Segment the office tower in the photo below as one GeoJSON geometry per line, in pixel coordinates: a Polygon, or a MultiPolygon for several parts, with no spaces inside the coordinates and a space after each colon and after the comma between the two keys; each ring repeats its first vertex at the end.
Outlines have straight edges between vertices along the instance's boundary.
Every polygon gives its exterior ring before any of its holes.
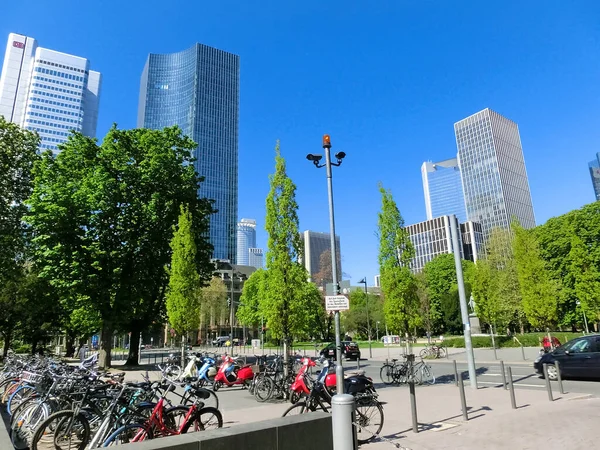
{"type": "Polygon", "coordinates": [[[197,43],[189,49],[169,54],[150,54],[142,72],[138,113],[138,127],[158,129],[168,126],[178,125],[198,146],[193,155],[196,159],[194,164],[198,174],[204,178],[199,190],[200,196],[215,200],[214,207],[219,211],[211,216],[209,238],[214,248],[213,259],[236,261],[236,231],[238,192],[238,129],[239,107],[239,56],[197,43]]]}
{"type": "MultiPolygon", "coordinates": [[[[415,250],[415,256],[411,262],[411,271],[414,273],[421,272],[427,263],[436,257],[442,254],[453,253],[451,233],[451,224],[452,216],[446,215],[405,227],[415,250]]],[[[462,259],[467,259],[476,262],[483,248],[483,237],[480,224],[471,222],[460,224],[455,216],[457,227],[459,231],[459,250],[462,259]]]]}
{"type": "Polygon", "coordinates": [[[596,157],[593,161],[589,162],[588,166],[592,183],[593,185],[595,196],[596,201],[600,201],[600,153],[596,153],[596,157]]]}
{"type": "Polygon", "coordinates": [[[488,237],[491,230],[495,227],[508,228],[514,216],[525,229],[535,227],[535,218],[518,127],[516,123],[487,108],[454,124],[458,153],[458,160],[461,172],[468,221],[480,222],[484,238],[488,237]]]}
{"type": "Polygon", "coordinates": [[[425,200],[427,219],[432,219],[441,216],[455,214],[461,223],[467,220],[466,215],[465,204],[460,171],[457,158],[450,159],[438,162],[423,162],[421,169],[425,200]]]}
{"type": "Polygon", "coordinates": [[[39,47],[35,39],[10,32],[0,79],[0,113],[7,121],[15,123],[26,129],[38,132],[41,138],[40,149],[48,149],[57,152],[59,144],[65,142],[70,132],[74,130],[95,138],[98,112],[101,80],[101,73],[90,70],[90,62],[84,58],[39,47]]]}
{"type": "Polygon", "coordinates": [[[375,275],[374,278],[374,286],[378,288],[382,287],[381,286],[380,279],[380,275],[375,275]]]}
{"type": "MultiPolygon", "coordinates": [[[[302,233],[302,238],[304,245],[304,252],[303,259],[305,267],[309,274],[312,281],[319,286],[333,282],[331,267],[331,235],[327,233],[316,232],[307,230],[302,233]],[[327,256],[321,256],[327,251],[327,256]],[[323,267],[320,262],[323,262],[323,267]]],[[[336,235],[337,259],[336,257],[338,281],[342,279],[341,257],[340,238],[336,235]]]]}
{"type": "Polygon", "coordinates": [[[259,248],[248,248],[249,259],[247,265],[255,268],[260,269],[264,268],[263,249],[259,248]]]}
{"type": "Polygon", "coordinates": [[[241,219],[237,224],[237,264],[242,265],[249,265],[250,248],[256,248],[256,221],[253,219],[241,219]]]}

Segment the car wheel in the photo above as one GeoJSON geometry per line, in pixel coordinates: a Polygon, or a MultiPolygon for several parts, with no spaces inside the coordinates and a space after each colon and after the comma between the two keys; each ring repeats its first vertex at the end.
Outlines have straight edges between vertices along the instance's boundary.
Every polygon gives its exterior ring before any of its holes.
{"type": "Polygon", "coordinates": [[[556,381],[558,378],[558,372],[556,366],[552,364],[548,364],[547,367],[547,371],[548,379],[552,381],[556,381]]]}

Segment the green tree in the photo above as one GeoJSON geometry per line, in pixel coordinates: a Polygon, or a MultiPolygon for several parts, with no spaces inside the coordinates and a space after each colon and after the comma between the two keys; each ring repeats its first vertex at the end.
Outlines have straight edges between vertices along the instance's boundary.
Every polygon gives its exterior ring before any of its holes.
{"type": "Polygon", "coordinates": [[[181,338],[183,345],[188,332],[198,328],[200,321],[200,292],[201,281],[197,271],[196,260],[196,246],[192,226],[192,217],[187,208],[182,205],[178,225],[171,242],[172,255],[169,273],[170,275],[168,288],[166,296],[166,309],[170,325],[181,338]]]}
{"type": "Polygon", "coordinates": [[[222,323],[225,319],[229,317],[229,309],[227,305],[228,291],[221,277],[213,276],[208,286],[201,287],[201,296],[202,300],[201,305],[201,322],[207,324],[213,325],[222,323]]]}
{"type": "Polygon", "coordinates": [[[407,231],[404,227],[404,221],[390,191],[380,185],[379,189],[382,197],[382,207],[378,217],[378,227],[379,249],[378,260],[380,268],[381,286],[385,301],[384,307],[386,322],[392,331],[405,333],[421,323],[419,312],[419,299],[417,295],[417,285],[414,277],[410,271],[410,265],[415,253],[407,231]]]}
{"type": "Polygon", "coordinates": [[[251,326],[257,326],[261,324],[262,319],[261,300],[264,298],[267,287],[266,285],[267,281],[268,273],[265,269],[259,269],[251,274],[244,284],[240,300],[241,304],[237,310],[236,316],[242,325],[251,326]]]}
{"type": "Polygon", "coordinates": [[[580,237],[574,234],[571,240],[571,250],[569,254],[569,259],[571,263],[571,272],[574,283],[574,287],[575,293],[580,303],[579,308],[591,320],[597,321],[600,316],[600,271],[590,255],[591,250],[580,237]]]}
{"type": "Polygon", "coordinates": [[[540,255],[539,247],[535,235],[530,231],[523,228],[517,221],[513,221],[511,228],[514,234],[513,249],[524,313],[528,321],[533,327],[544,330],[557,322],[558,293],[557,284],[552,280],[544,262],[540,255]]]}
{"type": "Polygon", "coordinates": [[[383,302],[380,296],[369,293],[366,294],[362,289],[357,289],[350,292],[350,309],[342,314],[343,321],[343,325],[347,333],[356,333],[361,337],[368,338],[368,331],[370,327],[371,337],[375,335],[376,326],[375,325],[378,321],[384,323],[383,302]]]}
{"type": "Polygon", "coordinates": [[[207,237],[209,217],[213,211],[211,201],[197,197],[201,180],[195,171],[191,154],[196,144],[182,134],[180,128],[120,130],[113,126],[100,145],[93,139],[74,132],[60,148],[61,152],[55,156],[47,152],[36,165],[34,191],[29,201],[30,212],[27,218],[35,233],[34,246],[36,264],[40,269],[40,276],[46,278],[72,310],[87,310],[93,318],[96,314],[101,319],[100,364],[104,367],[110,366],[110,352],[114,330],[131,331],[130,359],[136,352],[139,333],[154,322],[164,322],[164,295],[168,284],[168,275],[165,269],[171,259],[170,241],[180,213],[180,205],[187,205],[192,218],[198,272],[202,280],[208,279],[213,269],[210,263],[212,250],[207,237]]]}

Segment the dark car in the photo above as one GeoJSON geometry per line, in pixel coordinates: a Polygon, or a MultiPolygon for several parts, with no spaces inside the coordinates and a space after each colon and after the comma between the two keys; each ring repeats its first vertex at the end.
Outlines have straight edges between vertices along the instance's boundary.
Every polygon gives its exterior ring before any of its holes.
{"type": "Polygon", "coordinates": [[[554,362],[559,361],[560,373],[562,377],[581,378],[600,378],[600,335],[597,334],[580,337],[567,342],[553,351],[542,355],[537,358],[533,365],[536,372],[543,376],[543,365],[548,364],[547,370],[549,380],[557,380],[557,371],[554,362]]]}
{"type": "MultiPolygon", "coordinates": [[[[348,359],[352,359],[356,360],[360,359],[361,355],[358,344],[354,342],[350,341],[342,341],[342,356],[348,359]]],[[[327,358],[336,360],[336,347],[335,343],[329,343],[325,348],[321,350],[320,355],[327,358]]]]}

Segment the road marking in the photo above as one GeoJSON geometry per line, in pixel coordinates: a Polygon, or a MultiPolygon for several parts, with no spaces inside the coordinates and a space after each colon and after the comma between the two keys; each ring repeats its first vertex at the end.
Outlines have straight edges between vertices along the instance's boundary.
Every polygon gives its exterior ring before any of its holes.
{"type": "MultiPolygon", "coordinates": [[[[514,383],[514,386],[521,387],[526,387],[541,388],[545,388],[545,386],[543,385],[538,385],[519,383],[514,383]]],[[[478,381],[479,385],[480,384],[494,385],[500,387],[503,385],[498,383],[490,382],[478,381]]]]}

